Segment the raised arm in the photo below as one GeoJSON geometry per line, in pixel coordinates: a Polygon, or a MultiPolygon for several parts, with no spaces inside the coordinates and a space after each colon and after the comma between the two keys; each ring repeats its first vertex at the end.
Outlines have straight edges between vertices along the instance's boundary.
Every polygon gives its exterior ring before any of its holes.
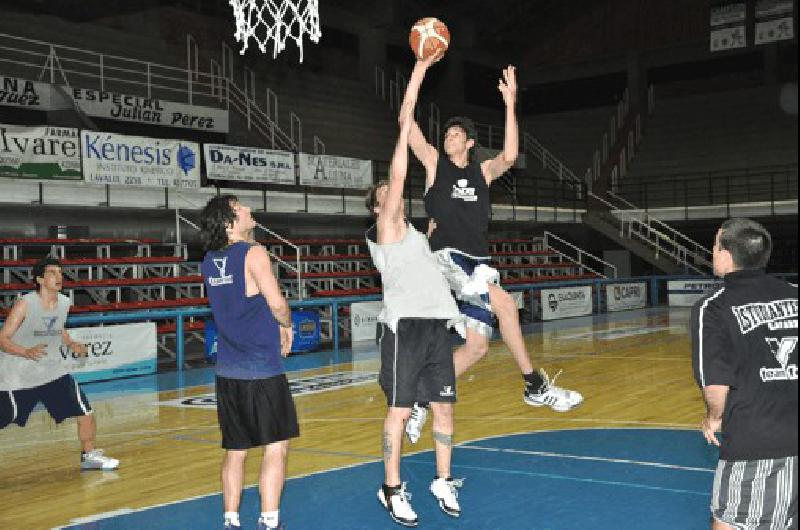
{"type": "Polygon", "coordinates": [[[386,226],[386,223],[399,224],[403,222],[402,215],[402,208],[403,194],[408,165],[408,144],[409,134],[412,127],[413,102],[404,101],[400,114],[400,131],[390,164],[390,171],[388,189],[378,216],[378,224],[386,226]]]}
{"type": "MultiPolygon", "coordinates": [[[[411,118],[410,131],[408,139],[409,146],[416,157],[426,169],[435,168],[438,157],[438,153],[434,146],[429,143],[425,138],[419,126],[414,119],[412,111],[411,118]]],[[[441,58],[441,55],[437,55],[425,60],[418,60],[415,65],[409,80],[404,97],[404,103],[409,100],[413,100],[415,106],[418,97],[419,91],[426,72],[429,67],[441,58]]]]}
{"type": "Polygon", "coordinates": [[[508,66],[503,72],[503,77],[499,80],[498,87],[505,104],[505,133],[503,150],[495,158],[485,161],[482,165],[482,172],[488,184],[499,177],[514,165],[519,153],[519,135],[517,119],[515,109],[517,90],[515,66],[508,66]]]}

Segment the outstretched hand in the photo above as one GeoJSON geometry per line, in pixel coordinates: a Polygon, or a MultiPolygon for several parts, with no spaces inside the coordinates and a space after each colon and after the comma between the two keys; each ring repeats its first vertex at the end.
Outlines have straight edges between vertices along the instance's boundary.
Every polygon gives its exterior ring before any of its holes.
{"type": "Polygon", "coordinates": [[[417,64],[426,69],[442,59],[445,54],[446,48],[438,48],[436,52],[432,54],[428,57],[423,59],[417,59],[417,64]]]}
{"type": "Polygon", "coordinates": [[[502,71],[502,77],[498,82],[498,89],[502,96],[504,102],[506,106],[512,106],[515,104],[517,92],[516,68],[510,65],[502,71]]]}

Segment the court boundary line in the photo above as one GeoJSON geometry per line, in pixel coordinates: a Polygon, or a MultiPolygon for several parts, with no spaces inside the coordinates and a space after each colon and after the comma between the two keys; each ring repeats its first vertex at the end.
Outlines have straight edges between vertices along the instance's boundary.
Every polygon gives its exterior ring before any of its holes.
{"type": "MultiPolygon", "coordinates": [[[[128,515],[210,497],[223,494],[221,490],[213,492],[189,497],[168,502],[155,504],[137,508],[123,507],[113,511],[96,514],[80,518],[80,523],[77,518],[72,520],[65,525],[54,527],[50,530],[65,530],[74,525],[101,521],[123,515],[128,515]]],[[[606,429],[615,430],[658,430],[662,428],[623,427],[573,427],[561,429],[542,429],[530,431],[521,431],[503,434],[492,435],[459,442],[453,448],[464,448],[463,445],[476,442],[481,442],[504,437],[567,431],[594,430],[606,429]]],[[[364,461],[288,477],[285,482],[314,476],[326,473],[340,471],[383,461],[381,457],[364,461]]],[[[432,453],[435,449],[425,449],[404,454],[401,463],[407,458],[427,453],[432,453]]],[[[258,482],[247,485],[243,485],[242,494],[247,490],[258,487],[258,482]]],[[[694,429],[679,428],[663,429],[664,430],[690,431],[694,429]]],[[[486,470],[493,470],[493,468],[486,468],[486,470]]],[[[568,478],[552,476],[554,478],[568,478]]],[[[503,471],[498,469],[494,471],[503,471]]]]}

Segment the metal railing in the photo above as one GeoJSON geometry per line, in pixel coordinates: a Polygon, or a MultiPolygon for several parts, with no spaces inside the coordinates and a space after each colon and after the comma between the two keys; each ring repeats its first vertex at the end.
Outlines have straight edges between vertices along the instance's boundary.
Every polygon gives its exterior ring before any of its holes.
{"type": "Polygon", "coordinates": [[[638,209],[632,203],[607,191],[607,196],[617,201],[617,205],[592,193],[591,197],[603,203],[610,208],[610,213],[619,220],[620,232],[621,237],[640,241],[652,250],[657,258],[663,255],[668,257],[688,270],[701,274],[709,274],[712,268],[712,253],[702,245],[682,233],[650,215],[645,211],[638,209]],[[623,204],[627,209],[619,207],[619,202],[623,204]]]}
{"type": "MultiPolygon", "coordinates": [[[[269,142],[270,148],[300,151],[302,138],[295,140],[278,126],[277,100],[273,101],[274,115],[263,111],[255,102],[255,75],[245,75],[246,88],[240,88],[233,80],[232,63],[220,67],[219,62],[211,60],[209,73],[199,71],[199,56],[194,38],[187,34],[187,68],[183,68],[108,54],[0,33],[0,65],[6,74],[50,83],[164,99],[196,105],[220,106],[239,115],[246,120],[248,130],[254,129],[269,142]]],[[[271,104],[268,99],[268,109],[272,111],[271,104]]]]}
{"type": "MultiPolygon", "coordinates": [[[[295,252],[296,257],[294,265],[283,259],[283,256],[277,254],[266,248],[267,252],[278,265],[287,269],[296,275],[298,288],[297,296],[298,300],[303,300],[304,296],[304,286],[301,275],[302,271],[301,264],[301,251],[300,247],[292,243],[291,241],[261,224],[256,221],[256,227],[262,230],[272,237],[278,240],[282,243],[292,248],[295,252]]],[[[186,224],[199,233],[201,229],[198,225],[181,214],[179,207],[175,206],[176,224],[176,236],[177,244],[181,246],[181,223],[186,224]]],[[[181,194],[177,194],[177,197],[195,209],[201,209],[203,207],[181,194]]]]}
{"type": "Polygon", "coordinates": [[[288,246],[294,250],[296,255],[295,262],[295,266],[286,261],[279,255],[272,252],[267,249],[269,254],[273,257],[278,264],[286,268],[296,274],[298,290],[297,293],[298,300],[302,301],[305,297],[304,286],[301,275],[301,248],[282,236],[264,226],[256,221],[256,227],[261,229],[274,238],[279,240],[283,244],[288,246]]]}
{"type": "Polygon", "coordinates": [[[798,165],[790,165],[735,168],[714,171],[667,173],[655,175],[640,175],[619,183],[616,194],[640,205],[645,211],[659,207],[682,208],[688,220],[690,208],[701,206],[725,206],[726,216],[731,217],[731,206],[744,204],[763,203],[768,206],[770,215],[776,215],[775,203],[798,199],[798,165]]]}
{"type": "Polygon", "coordinates": [[[600,271],[601,266],[610,270],[612,279],[617,279],[617,267],[614,265],[582,249],[560,237],[548,231],[544,231],[544,244],[545,250],[550,250],[555,252],[564,258],[577,264],[582,268],[598,275],[604,278],[609,278],[605,271],[600,271]],[[568,253],[574,253],[575,257],[573,257],[568,253]],[[593,262],[591,267],[587,261],[593,262]]]}
{"type": "MultiPolygon", "coordinates": [[[[710,272],[713,260],[713,253],[701,244],[686,235],[649,214],[645,212],[644,221],[649,225],[655,226],[661,232],[665,233],[674,241],[686,248],[687,257],[691,256],[695,260],[695,264],[699,264],[708,268],[699,272],[710,272]]],[[[636,205],[617,195],[612,192],[607,192],[608,196],[632,210],[636,210],[642,212],[636,205]]]]}

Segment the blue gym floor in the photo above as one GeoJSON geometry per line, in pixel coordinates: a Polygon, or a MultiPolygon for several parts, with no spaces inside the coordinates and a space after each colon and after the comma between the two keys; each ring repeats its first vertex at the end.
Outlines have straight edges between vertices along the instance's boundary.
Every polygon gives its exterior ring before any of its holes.
{"type": "MultiPolygon", "coordinates": [[[[442,513],[427,490],[433,467],[433,455],[429,450],[404,457],[402,469],[422,528],[437,529],[635,529],[705,529],[709,527],[708,504],[717,452],[707,446],[697,431],[653,429],[584,429],[525,433],[470,442],[459,446],[454,453],[453,475],[466,479],[460,495],[463,515],[455,520],[442,513]]],[[[287,480],[281,514],[288,529],[382,529],[401,528],[390,520],[375,496],[382,479],[382,463],[373,462],[287,480]]],[[[221,494],[216,494],[127,513],[114,514],[92,522],[65,527],[74,530],[201,530],[221,528],[221,494]]],[[[250,486],[243,495],[242,528],[254,528],[257,517],[258,489],[250,486]]]]}

